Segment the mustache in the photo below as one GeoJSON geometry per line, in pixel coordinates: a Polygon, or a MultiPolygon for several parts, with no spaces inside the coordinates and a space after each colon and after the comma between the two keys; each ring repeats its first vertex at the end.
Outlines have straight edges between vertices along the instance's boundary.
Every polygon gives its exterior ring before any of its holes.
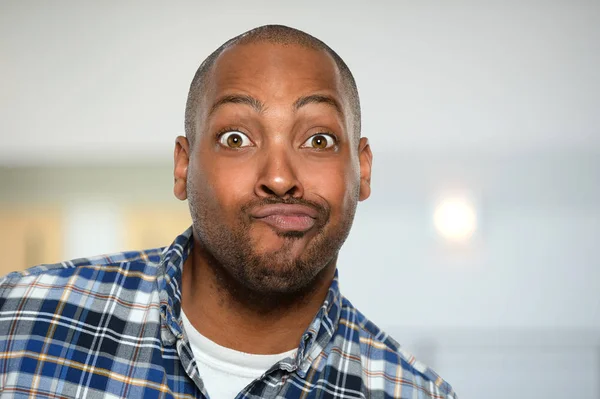
{"type": "Polygon", "coordinates": [[[318,215],[317,219],[323,222],[329,219],[330,210],[328,206],[321,204],[317,202],[300,198],[292,198],[294,197],[286,198],[269,197],[265,198],[257,199],[250,201],[242,206],[241,210],[243,214],[248,215],[253,208],[269,205],[299,205],[309,207],[317,211],[318,215]]]}

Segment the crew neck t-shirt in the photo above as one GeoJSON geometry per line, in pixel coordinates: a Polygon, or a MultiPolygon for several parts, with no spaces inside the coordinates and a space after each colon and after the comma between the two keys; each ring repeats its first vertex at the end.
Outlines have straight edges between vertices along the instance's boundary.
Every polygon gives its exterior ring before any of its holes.
{"type": "Polygon", "coordinates": [[[198,370],[210,399],[233,399],[250,383],[261,376],[277,362],[295,354],[296,348],[280,354],[264,355],[251,354],[238,351],[219,345],[201,334],[198,330],[194,328],[182,309],[181,319],[197,364],[198,370]]]}

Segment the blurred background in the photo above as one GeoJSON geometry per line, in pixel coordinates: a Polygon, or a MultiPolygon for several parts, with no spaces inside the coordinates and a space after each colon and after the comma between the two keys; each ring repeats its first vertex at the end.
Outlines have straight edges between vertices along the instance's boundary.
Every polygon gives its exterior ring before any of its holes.
{"type": "Polygon", "coordinates": [[[183,1],[166,6],[161,2],[2,1],[0,7],[0,270],[2,274],[37,264],[123,250],[167,245],[191,223],[186,205],[172,196],[172,154],[175,137],[183,133],[184,108],[189,84],[200,62],[225,40],[261,24],[278,23],[302,29],[325,41],[345,59],[358,82],[363,108],[363,134],[369,137],[374,154],[373,196],[359,207],[353,230],[342,251],[339,266],[342,291],[359,309],[452,384],[461,398],[600,398],[600,1],[564,1],[420,2],[367,2],[183,1]]]}

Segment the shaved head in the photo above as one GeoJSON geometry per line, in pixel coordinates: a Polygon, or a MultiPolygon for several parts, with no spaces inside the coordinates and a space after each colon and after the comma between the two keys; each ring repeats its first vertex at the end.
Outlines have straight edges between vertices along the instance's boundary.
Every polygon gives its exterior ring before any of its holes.
{"type": "Polygon", "coordinates": [[[340,74],[344,91],[352,112],[353,136],[357,141],[360,136],[361,126],[361,116],[359,96],[354,78],[349,68],[339,55],[323,42],[316,38],[302,31],[282,25],[266,25],[251,30],[233,38],[223,44],[204,60],[198,69],[191,83],[186,105],[185,118],[185,132],[189,142],[193,143],[196,132],[196,125],[198,112],[202,106],[201,102],[208,78],[216,61],[224,51],[236,45],[242,45],[263,42],[284,45],[296,45],[316,50],[324,51],[332,57],[336,64],[340,74]]]}

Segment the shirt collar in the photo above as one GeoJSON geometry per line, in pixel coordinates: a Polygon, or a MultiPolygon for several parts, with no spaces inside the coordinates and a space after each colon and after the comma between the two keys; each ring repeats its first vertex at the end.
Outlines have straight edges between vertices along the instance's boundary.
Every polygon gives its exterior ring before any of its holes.
{"type": "MultiPolygon", "coordinates": [[[[177,237],[171,245],[163,250],[158,270],[157,281],[159,292],[161,319],[161,339],[165,345],[174,345],[178,339],[183,339],[183,330],[181,316],[181,279],[184,263],[189,255],[193,244],[192,227],[189,227],[184,233],[177,237]]],[[[326,297],[316,316],[305,331],[294,359],[289,358],[279,362],[277,366],[288,371],[298,370],[299,375],[304,376],[312,363],[324,349],[333,337],[340,317],[342,305],[342,297],[339,290],[338,273],[336,269],[334,278],[331,284],[326,297]]]]}
{"type": "Polygon", "coordinates": [[[183,330],[180,316],[181,304],[181,280],[184,262],[189,255],[193,243],[192,234],[192,226],[182,234],[178,236],[170,246],[164,249],[158,269],[157,281],[159,293],[161,320],[161,339],[165,345],[172,345],[183,336],[183,330]]]}

